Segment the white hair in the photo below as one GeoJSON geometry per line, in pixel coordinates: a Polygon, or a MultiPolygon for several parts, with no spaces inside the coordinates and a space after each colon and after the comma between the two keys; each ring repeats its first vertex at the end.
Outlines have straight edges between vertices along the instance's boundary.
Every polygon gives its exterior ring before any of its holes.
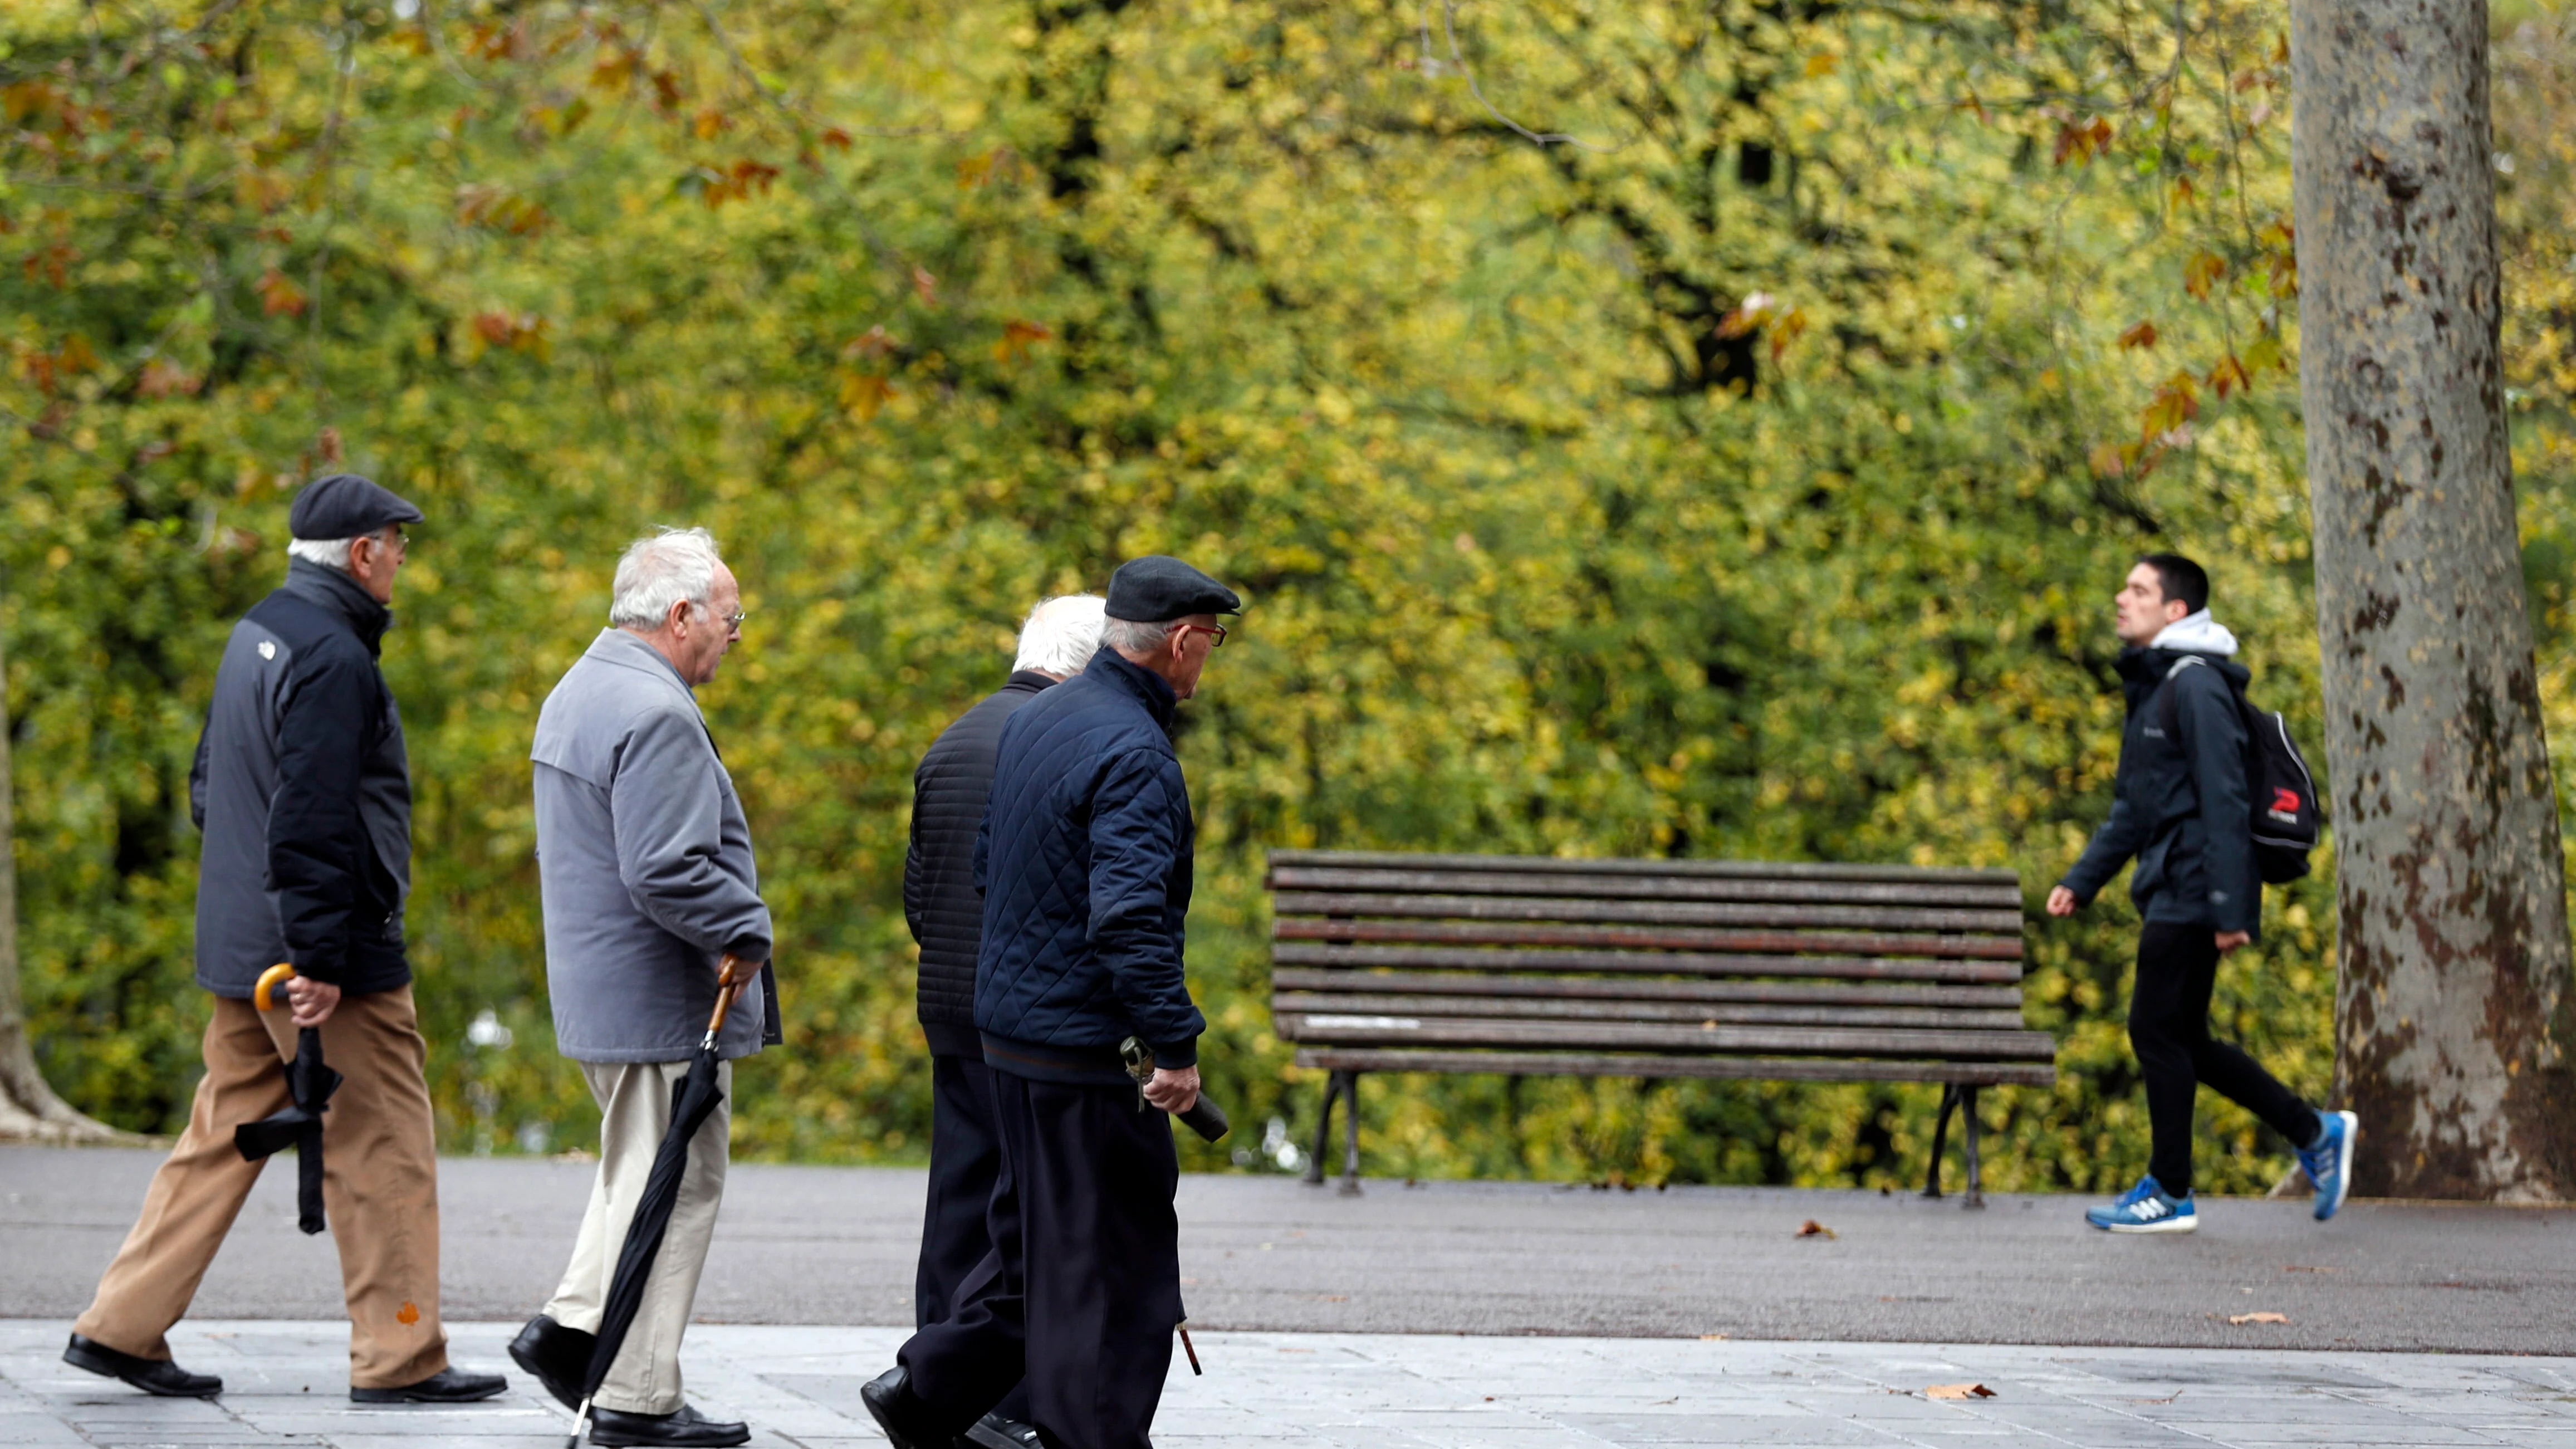
{"type": "Polygon", "coordinates": [[[1030,613],[1019,636],[1014,671],[1041,671],[1066,678],[1081,672],[1101,645],[1105,600],[1098,596],[1084,594],[1055,597],[1041,601],[1030,613]]]}
{"type": "Polygon", "coordinates": [[[620,558],[613,579],[610,621],[614,626],[650,632],[664,625],[674,604],[688,602],[694,614],[703,612],[710,602],[720,559],[713,535],[703,527],[683,529],[665,528],[632,544],[620,558]]]}
{"type": "Polygon", "coordinates": [[[330,540],[290,539],[286,549],[290,558],[303,560],[340,572],[350,572],[351,554],[356,537],[330,540]]]}
{"type": "Polygon", "coordinates": [[[1182,621],[1143,622],[1109,618],[1104,621],[1103,642],[1106,646],[1127,653],[1150,653],[1163,645],[1182,621]]]}

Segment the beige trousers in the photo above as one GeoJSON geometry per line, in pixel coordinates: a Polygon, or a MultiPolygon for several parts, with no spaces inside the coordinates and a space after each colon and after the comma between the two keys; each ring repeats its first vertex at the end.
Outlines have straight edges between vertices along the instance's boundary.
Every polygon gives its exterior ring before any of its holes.
{"type": "MultiPolygon", "coordinates": [[[[721,1064],[717,1085],[726,1095],[694,1138],[669,1226],[632,1327],[596,1397],[596,1405],[621,1412],[657,1415],[676,1412],[683,1402],[678,1355],[713,1234],[729,1160],[729,1118],[732,1063],[721,1064]]],[[[673,1087],[687,1073],[688,1063],[583,1063],[580,1067],[603,1112],[600,1161],[592,1195],[565,1277],[543,1312],[565,1327],[596,1333],[635,1207],[669,1127],[673,1087]]]]}
{"type": "MultiPolygon", "coordinates": [[[[323,1114],[324,1206],[338,1250],[351,1329],[350,1383],[357,1388],[401,1388],[449,1366],[439,1308],[439,1227],[433,1116],[423,1076],[426,1054],[408,985],[391,991],[344,996],[321,1032],[325,1061],[345,1077],[323,1114]]],[[[188,1125],[150,1184],[142,1213],[73,1330],[110,1348],[149,1359],[169,1359],[166,1331],[181,1318],[266,1162],[244,1162],[234,1144],[233,1129],[291,1105],[285,1067],[297,1048],[297,1033],[283,1004],[263,1015],[245,1001],[217,997],[202,1049],[207,1072],[197,1087],[188,1125]]]]}

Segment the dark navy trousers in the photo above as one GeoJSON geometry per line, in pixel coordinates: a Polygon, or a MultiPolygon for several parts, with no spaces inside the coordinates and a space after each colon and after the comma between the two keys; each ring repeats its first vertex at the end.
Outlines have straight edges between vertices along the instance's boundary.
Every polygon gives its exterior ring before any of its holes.
{"type": "MultiPolygon", "coordinates": [[[[995,1120],[989,1071],[980,1057],[940,1054],[932,1057],[933,1099],[931,1153],[923,1235],[916,1277],[916,1328],[925,1327],[951,1317],[966,1279],[994,1248],[989,1216],[1002,1165],[1001,1134],[995,1120]]],[[[998,1413],[1025,1422],[1028,1412],[1025,1397],[1015,1386],[997,1406],[998,1413]]]]}
{"type": "Polygon", "coordinates": [[[1134,1086],[1070,1085],[1034,1081],[988,1067],[1002,1161],[986,1219],[993,1249],[959,1284],[949,1316],[920,1328],[898,1353],[913,1392],[951,1432],[960,1432],[1019,1383],[1027,1396],[1026,1420],[1037,1426],[1050,1449],[1150,1449],[1149,1432],[1170,1365],[1175,1328],[1182,1319],[1174,1197],[1179,1172],[1167,1114],[1138,1109],[1134,1086]]]}
{"type": "Polygon", "coordinates": [[[2196,1089],[2204,1084],[2246,1107],[2295,1147],[2307,1147],[2321,1129],[2316,1111],[2237,1046],[2210,1037],[2208,1019],[2220,956],[2210,925],[2147,922],[2141,931],[2128,1025],[2149,1106],[2152,1144],[2149,1171],[2168,1194],[2180,1197],[2190,1193],[2196,1089]]]}

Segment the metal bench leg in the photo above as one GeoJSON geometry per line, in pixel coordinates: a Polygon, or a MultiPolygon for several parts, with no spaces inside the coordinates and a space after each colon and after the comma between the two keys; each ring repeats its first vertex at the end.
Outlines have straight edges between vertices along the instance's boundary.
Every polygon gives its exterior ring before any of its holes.
{"type": "Polygon", "coordinates": [[[1357,1090],[1358,1073],[1354,1070],[1342,1073],[1345,1107],[1346,1147],[1344,1179],[1338,1191],[1342,1196],[1358,1196],[1362,1191],[1359,1181],[1359,1145],[1360,1117],[1357,1090]]]}
{"type": "Polygon", "coordinates": [[[1927,1184],[1922,1195],[1936,1201],[1942,1197],[1941,1176],[1950,1116],[1957,1103],[1959,1088],[1955,1083],[1945,1083],[1936,1120],[1935,1134],[1932,1139],[1927,1184]]]}
{"type": "Polygon", "coordinates": [[[1978,1085],[1966,1085],[1960,1088],[1961,1103],[1965,1124],[1964,1149],[1967,1195],[1962,1207],[1980,1211],[1985,1205],[1982,1195],[1980,1152],[1980,1126],[1977,1108],[1978,1085]]]}
{"type": "Polygon", "coordinates": [[[1334,1103],[1343,1086],[1343,1074],[1337,1070],[1329,1074],[1321,1101],[1316,1139],[1303,1178],[1305,1185],[1321,1186],[1325,1175],[1324,1165],[1331,1141],[1331,1128],[1334,1103]]]}

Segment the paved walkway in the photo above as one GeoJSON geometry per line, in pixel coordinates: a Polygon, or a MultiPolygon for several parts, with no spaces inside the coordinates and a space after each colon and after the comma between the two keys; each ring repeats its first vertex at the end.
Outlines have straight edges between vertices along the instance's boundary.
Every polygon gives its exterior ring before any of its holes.
{"type": "MultiPolygon", "coordinates": [[[[1186,1177],[1179,1202],[1186,1298],[1195,1322],[1216,1329],[1312,1332],[1526,1334],[2226,1347],[2576,1354],[2576,1211],[2356,1203],[2329,1225],[2311,1222],[2304,1203],[2210,1199],[2191,1237],[2115,1238],[2084,1227],[2076,1197],[1997,1196],[1983,1213],[1906,1194],[1701,1188],[1626,1193],[1523,1183],[1372,1183],[1355,1199],[1281,1177],[1186,1177]],[[2284,1314],[2288,1324],[2231,1324],[2253,1311],[2284,1314]],[[1797,1235],[1811,1219],[1835,1234],[1797,1235]]],[[[918,1170],[736,1166],[699,1303],[702,1319],[734,1323],[907,1324],[924,1180],[918,1170]]],[[[79,1312],[130,1223],[158,1157],[145,1151],[0,1149],[0,1318],[68,1318],[79,1312]]],[[[519,1159],[451,1159],[442,1163],[445,1311],[451,1320],[519,1321],[541,1304],[560,1271],[588,1192],[589,1165],[519,1159]]],[[[205,1283],[194,1311],[206,1318],[329,1319],[340,1311],[332,1244],[295,1233],[291,1169],[268,1172],[205,1283]]]]}
{"type": "MultiPolygon", "coordinates": [[[[2576,1449],[2576,1359],[2248,1351],[2100,1350],[1839,1343],[1209,1333],[1196,1336],[1207,1376],[1194,1379],[1179,1359],[1154,1432],[1158,1449],[1674,1449],[1685,1445],[2129,1449],[2157,1446],[2510,1446],[2514,1449],[2576,1449]],[[1928,1387],[1982,1383],[1994,1397],[1941,1402],[1928,1387]]],[[[173,1445],[294,1445],[309,1449],[389,1449],[431,1443],[465,1449],[559,1449],[569,1418],[518,1376],[505,1399],[461,1409],[357,1408],[344,1400],[344,1326],[270,1321],[188,1324],[173,1338],[181,1362],[225,1376],[228,1392],[216,1402],[153,1400],[59,1363],[63,1322],[0,1321],[0,1445],[73,1449],[173,1445]]],[[[883,1444],[856,1398],[859,1384],[890,1361],[899,1330],[702,1326],[692,1331],[684,1359],[692,1398],[707,1411],[751,1420],[758,1445],[861,1448],[883,1444]]],[[[509,1325],[451,1325],[460,1362],[498,1364],[509,1325]]]]}

